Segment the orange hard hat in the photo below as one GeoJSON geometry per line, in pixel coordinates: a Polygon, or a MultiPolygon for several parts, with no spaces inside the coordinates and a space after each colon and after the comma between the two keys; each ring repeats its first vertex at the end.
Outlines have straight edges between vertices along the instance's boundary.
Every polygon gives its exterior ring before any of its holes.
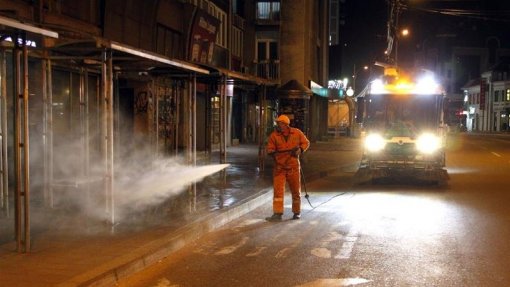
{"type": "Polygon", "coordinates": [[[276,120],[276,122],[281,122],[287,124],[285,125],[290,125],[290,121],[289,117],[288,117],[285,115],[280,115],[276,120]]]}

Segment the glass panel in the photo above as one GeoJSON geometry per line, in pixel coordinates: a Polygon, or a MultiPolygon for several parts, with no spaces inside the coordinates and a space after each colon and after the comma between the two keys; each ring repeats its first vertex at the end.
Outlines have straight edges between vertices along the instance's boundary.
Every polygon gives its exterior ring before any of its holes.
{"type": "Polygon", "coordinates": [[[269,45],[269,58],[273,60],[279,59],[278,52],[278,42],[270,42],[269,45]]]}
{"type": "Polygon", "coordinates": [[[267,52],[266,49],[266,42],[258,42],[257,45],[257,58],[260,62],[260,60],[264,60],[268,59],[266,57],[267,52]]]}
{"type": "Polygon", "coordinates": [[[270,3],[268,2],[258,2],[257,5],[257,19],[269,19],[270,9],[270,3]]]}

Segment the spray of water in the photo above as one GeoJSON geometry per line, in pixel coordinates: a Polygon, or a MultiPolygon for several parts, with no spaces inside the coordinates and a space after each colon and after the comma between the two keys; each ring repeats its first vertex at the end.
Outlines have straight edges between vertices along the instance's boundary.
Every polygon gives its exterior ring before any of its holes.
{"type": "Polygon", "coordinates": [[[191,184],[201,180],[205,177],[213,174],[224,169],[230,165],[226,164],[219,164],[194,167],[181,165],[176,160],[166,160],[157,162],[152,170],[141,172],[134,177],[119,179],[118,183],[115,188],[115,199],[116,216],[119,218],[125,218],[132,212],[143,210],[149,207],[157,205],[172,197],[181,193],[191,184]]]}
{"type": "MultiPolygon", "coordinates": [[[[217,164],[198,166],[188,166],[182,158],[175,157],[152,161],[138,154],[134,156],[120,160],[116,166],[113,195],[115,220],[117,223],[130,224],[133,215],[138,215],[162,204],[186,191],[189,186],[228,167],[230,164],[217,164]]],[[[77,222],[85,222],[89,219],[104,221],[110,221],[108,201],[109,195],[105,194],[105,188],[103,182],[104,166],[99,162],[95,162],[90,166],[93,180],[86,189],[86,184],[78,188],[70,186],[65,186],[54,189],[55,201],[55,207],[58,212],[49,220],[45,217],[38,217],[37,224],[43,226],[49,223],[54,227],[56,221],[59,229],[73,229],[77,222]]],[[[69,175],[60,176],[72,183],[74,178],[68,168],[69,175]]]]}
{"type": "MultiPolygon", "coordinates": [[[[109,200],[109,195],[105,191],[104,179],[106,167],[99,140],[102,136],[98,131],[90,132],[89,161],[88,168],[84,167],[86,156],[83,142],[78,127],[64,134],[60,133],[54,135],[53,176],[51,200],[44,193],[44,176],[43,169],[32,168],[31,173],[32,199],[39,208],[33,208],[32,225],[40,230],[53,229],[69,230],[83,229],[84,225],[97,225],[97,220],[107,222],[111,219],[109,200]],[[48,209],[48,201],[53,208],[48,209]]],[[[130,137],[118,139],[122,143],[115,147],[113,205],[116,222],[122,222],[129,226],[132,215],[139,214],[163,204],[187,191],[190,185],[226,168],[227,164],[206,165],[193,167],[188,165],[185,160],[179,157],[170,157],[154,161],[153,147],[144,133],[128,133],[130,137]]],[[[31,155],[31,164],[36,167],[41,166],[44,160],[42,156],[43,145],[42,138],[31,137],[31,147],[34,151],[31,155]]]]}
{"type": "MultiPolygon", "coordinates": [[[[136,161],[127,161],[119,163],[116,174],[114,188],[114,204],[115,222],[122,225],[123,230],[142,228],[146,225],[145,221],[156,223],[163,219],[160,214],[153,217],[153,211],[158,210],[175,197],[176,202],[181,202],[183,193],[187,192],[189,186],[228,167],[230,164],[217,164],[198,166],[194,167],[184,164],[182,159],[176,157],[152,162],[140,160],[136,161]]],[[[100,171],[105,171],[98,163],[92,167],[98,180],[88,186],[90,188],[80,187],[62,187],[54,189],[55,201],[55,206],[52,210],[45,209],[36,209],[31,223],[36,230],[57,230],[68,233],[100,233],[105,231],[104,227],[110,226],[99,223],[109,223],[110,215],[107,211],[109,207],[100,171]]],[[[170,205],[177,208],[176,213],[186,210],[186,206],[179,205],[170,205]]]]}

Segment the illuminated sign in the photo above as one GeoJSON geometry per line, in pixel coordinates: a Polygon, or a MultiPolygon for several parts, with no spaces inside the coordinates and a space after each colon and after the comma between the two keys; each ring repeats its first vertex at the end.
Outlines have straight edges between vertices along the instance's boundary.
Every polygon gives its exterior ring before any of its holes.
{"type": "MultiPolygon", "coordinates": [[[[28,40],[29,39],[25,40],[25,45],[31,47],[37,47],[37,46],[35,42],[36,41],[28,40]]],[[[23,39],[21,38],[17,38],[17,42],[19,45],[23,45],[23,39]]],[[[6,37],[5,40],[9,42],[13,42],[11,37],[6,37]]]]}
{"type": "Polygon", "coordinates": [[[328,97],[329,93],[328,89],[326,88],[324,88],[320,85],[313,81],[310,81],[310,88],[314,94],[316,94],[323,97],[328,97]]]}
{"type": "Polygon", "coordinates": [[[485,99],[486,83],[486,79],[482,78],[480,81],[480,110],[484,110],[485,108],[485,99]]]}

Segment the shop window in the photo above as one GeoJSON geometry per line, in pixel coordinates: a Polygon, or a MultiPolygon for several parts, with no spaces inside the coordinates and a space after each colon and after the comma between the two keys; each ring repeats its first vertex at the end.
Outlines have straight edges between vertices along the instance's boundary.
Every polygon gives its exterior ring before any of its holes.
{"type": "Polygon", "coordinates": [[[157,49],[157,53],[167,56],[171,58],[176,58],[183,59],[183,44],[182,46],[183,41],[181,33],[178,32],[162,25],[158,24],[157,29],[157,38],[156,43],[157,49]]]}
{"type": "Polygon", "coordinates": [[[279,20],[280,16],[280,2],[272,2],[266,1],[268,2],[258,2],[257,5],[257,11],[256,18],[262,20],[279,20]]]}

